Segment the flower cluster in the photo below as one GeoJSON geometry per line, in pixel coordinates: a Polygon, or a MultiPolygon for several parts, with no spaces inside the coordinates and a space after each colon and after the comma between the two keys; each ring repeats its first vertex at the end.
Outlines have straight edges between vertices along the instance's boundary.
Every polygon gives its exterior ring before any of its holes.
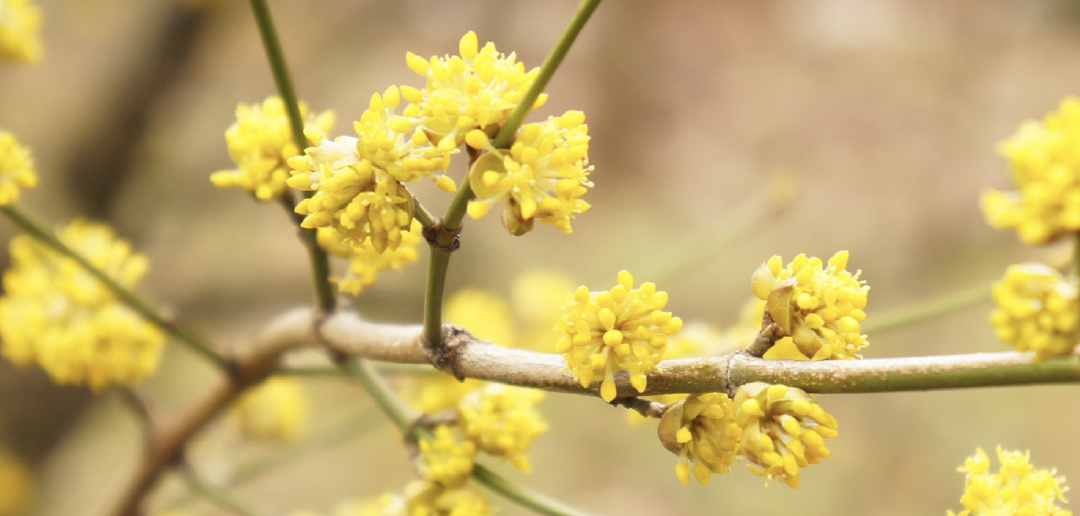
{"type": "Polygon", "coordinates": [[[1076,282],[1063,277],[1057,270],[1040,263],[1026,263],[1009,266],[1002,280],[994,286],[993,295],[997,308],[990,314],[990,321],[1000,339],[1014,346],[1020,351],[1034,351],[1038,360],[1070,353],[1078,342],[1077,332],[1080,321],[1080,301],[1076,282]]]}
{"type": "MultiPolygon", "coordinates": [[[[332,514],[336,516],[489,516],[491,512],[482,493],[473,486],[449,487],[427,480],[417,480],[408,484],[402,493],[386,493],[378,497],[364,501],[340,504],[332,514]]],[[[310,512],[293,513],[293,516],[319,516],[310,512]]]]}
{"type": "Polygon", "coordinates": [[[308,401],[301,384],[294,378],[274,375],[243,394],[233,407],[233,413],[245,435],[258,439],[278,441],[294,441],[303,435],[306,428],[308,416],[308,401]]]}
{"type": "Polygon", "coordinates": [[[331,281],[337,283],[339,291],[357,296],[366,287],[372,284],[380,271],[391,269],[402,270],[405,264],[417,261],[419,256],[417,249],[422,241],[420,222],[413,220],[409,231],[401,233],[401,241],[396,249],[379,252],[370,246],[355,247],[344,244],[339,232],[333,228],[320,228],[317,233],[317,240],[320,246],[330,254],[349,260],[348,269],[343,277],[330,277],[331,281]]]}
{"type": "Polygon", "coordinates": [[[421,437],[418,444],[419,448],[418,468],[421,475],[427,480],[448,487],[459,487],[464,484],[473,468],[477,448],[474,442],[467,440],[463,442],[456,439],[450,427],[445,425],[436,427],[433,435],[421,437]]]}
{"type": "Polygon", "coordinates": [[[662,442],[668,450],[680,456],[675,469],[677,476],[684,484],[688,484],[691,473],[703,485],[708,483],[712,473],[723,474],[728,472],[737,455],[740,430],[735,423],[735,414],[732,400],[724,393],[689,394],[685,400],[674,405],[665,412],[658,430],[662,442]]]}
{"type": "Polygon", "coordinates": [[[40,39],[41,13],[40,7],[30,0],[0,0],[0,59],[13,61],[34,62],[40,60],[42,53],[42,47],[40,39]]]}
{"type": "Polygon", "coordinates": [[[0,130],[0,206],[8,205],[17,200],[21,189],[34,187],[37,183],[37,175],[35,171],[32,157],[28,148],[21,146],[12,133],[0,130]]]}
{"type": "Polygon", "coordinates": [[[754,474],[778,479],[796,489],[799,484],[798,471],[830,455],[822,440],[837,436],[837,422],[803,391],[793,387],[756,382],[740,386],[733,400],[723,393],[695,394],[667,409],[662,417],[658,432],[664,446],[680,457],[675,472],[684,484],[688,483],[691,473],[701,484],[707,484],[711,475],[727,473],[736,458],[743,457],[754,465],[748,465],[754,474]]]}
{"type": "Polygon", "coordinates": [[[1058,500],[1065,502],[1063,494],[1067,489],[1064,477],[1056,476],[1056,470],[1034,468],[1029,462],[1029,454],[1016,451],[1004,451],[998,446],[997,455],[1001,466],[997,473],[990,472],[990,459],[982,449],[978,448],[975,455],[967,459],[958,471],[966,474],[965,491],[960,500],[965,510],[958,513],[948,510],[948,516],[994,516],[1017,515],[1044,516],[1072,516],[1072,511],[1063,509],[1056,504],[1058,500]]]}
{"type": "Polygon", "coordinates": [[[475,129],[465,137],[469,146],[487,152],[475,162],[469,173],[470,184],[478,199],[469,202],[468,214],[476,220],[487,214],[493,204],[506,202],[502,217],[504,226],[514,235],[520,235],[532,230],[535,221],[554,225],[565,233],[571,233],[570,220],[591,207],[581,197],[593,184],[586,178],[593,167],[588,165],[587,155],[589,138],[584,114],[579,111],[570,111],[560,117],[550,117],[546,122],[523,125],[516,141],[507,152],[493,148],[483,130],[475,129]]]}
{"type": "MultiPolygon", "coordinates": [[[[239,187],[251,193],[261,202],[280,199],[287,191],[286,181],[291,175],[286,161],[302,153],[294,141],[284,102],[279,97],[271,96],[261,104],[239,104],[236,111],[237,120],[224,132],[231,158],[238,168],[231,170],[224,170],[213,173],[209,179],[219,188],[239,187]]],[[[332,126],[334,117],[333,112],[327,111],[313,117],[308,117],[308,107],[300,102],[299,109],[307,127],[325,132],[332,126]]]]}
{"type": "MultiPolygon", "coordinates": [[[[63,256],[27,235],[18,235],[10,243],[12,266],[3,276],[5,294],[0,300],[0,353],[17,364],[26,365],[37,363],[59,384],[84,384],[97,391],[112,383],[133,383],[156,370],[164,343],[163,333],[117,299],[114,293],[72,259],[63,256]]],[[[77,220],[57,231],[58,239],[122,287],[132,288],[146,271],[148,264],[144,255],[133,253],[129,243],[118,239],[108,226],[77,220]]]]}
{"type": "Polygon", "coordinates": [[[556,351],[564,355],[568,368],[583,387],[589,387],[598,374],[603,376],[600,392],[603,399],[610,402],[617,396],[614,375],[622,370],[628,371],[631,383],[638,392],[643,392],[647,384],[646,375],[656,369],[656,364],[663,359],[669,337],[678,333],[682,326],[682,320],[663,310],[669,300],[666,292],[658,291],[653,283],[645,283],[633,290],[634,280],[628,271],[618,273],[618,284],[609,291],[591,292],[584,285],[571,293],[564,307],[565,315],[556,323],[556,328],[565,332],[556,345],[556,351]]]}
{"type": "Polygon", "coordinates": [[[1080,145],[1080,97],[1067,97],[1061,103],[1058,111],[1047,114],[1041,123],[1034,120],[1025,121],[1013,136],[1001,143],[1000,150],[1011,162],[1016,191],[987,190],[980,201],[989,225],[999,229],[1016,229],[1020,240],[1025,243],[1035,245],[1051,242],[1065,235],[1080,231],[1080,153],[1075,152],[1080,145]]]}
{"type": "Polygon", "coordinates": [[[802,355],[811,360],[860,358],[858,352],[868,344],[865,336],[861,334],[860,324],[864,319],[869,287],[859,279],[860,271],[853,274],[847,271],[848,251],[840,251],[830,259],[827,266],[818,258],[809,258],[801,254],[785,267],[780,256],[774,256],[756,271],[752,280],[753,292],[758,298],[767,302],[766,308],[774,322],[802,355]]]}
{"type": "Polygon", "coordinates": [[[531,463],[524,454],[535,438],[549,428],[534,406],[544,399],[544,391],[489,383],[484,388],[467,395],[461,402],[459,408],[459,423],[466,437],[475,443],[479,449],[492,455],[506,458],[521,471],[527,472],[531,471],[531,463]]]}

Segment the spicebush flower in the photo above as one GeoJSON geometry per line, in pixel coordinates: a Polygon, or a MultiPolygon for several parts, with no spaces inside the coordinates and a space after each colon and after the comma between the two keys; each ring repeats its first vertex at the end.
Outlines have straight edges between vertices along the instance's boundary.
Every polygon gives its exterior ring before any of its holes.
{"type": "MultiPolygon", "coordinates": [[[[133,383],[156,370],[164,342],[163,332],[120,302],[109,288],[101,283],[72,259],[64,257],[27,235],[17,235],[10,243],[12,266],[3,276],[5,294],[0,300],[0,353],[18,365],[38,364],[59,384],[85,384],[96,392],[113,383],[133,383]]],[[[57,237],[65,244],[123,287],[132,288],[144,274],[148,266],[145,256],[133,252],[129,244],[117,238],[108,226],[79,219],[57,230],[57,237]]]]}
{"type": "Polygon", "coordinates": [[[1080,304],[1076,282],[1065,278],[1059,272],[1048,266],[1040,263],[1027,263],[1008,266],[1003,279],[994,286],[993,295],[997,308],[991,312],[990,321],[1000,339],[1016,347],[1019,352],[1034,351],[1038,360],[1071,353],[1077,342],[1077,332],[1080,321],[1080,304]]]}
{"type": "Polygon", "coordinates": [[[628,371],[631,383],[639,393],[646,389],[646,375],[656,369],[656,364],[663,359],[669,337],[678,333],[682,326],[682,320],[662,310],[666,305],[668,297],[666,292],[658,291],[653,283],[645,283],[633,290],[634,279],[628,271],[618,273],[618,284],[609,291],[593,292],[582,286],[572,293],[564,306],[565,314],[556,324],[556,328],[565,332],[556,345],[556,351],[564,355],[569,370],[583,387],[589,387],[598,374],[602,374],[601,397],[609,403],[617,396],[613,376],[622,369],[628,371]]]}
{"type": "MultiPolygon", "coordinates": [[[[289,159],[302,153],[293,140],[290,123],[284,102],[278,96],[270,96],[261,104],[239,104],[236,111],[236,121],[226,130],[225,135],[230,155],[237,168],[232,170],[224,170],[213,173],[209,179],[218,188],[239,187],[251,193],[260,201],[279,200],[287,191],[286,182],[290,176],[289,159]]],[[[324,132],[329,130],[335,117],[330,110],[309,118],[307,106],[301,101],[299,109],[307,127],[324,132]]]]}
{"type": "Polygon", "coordinates": [[[589,138],[584,114],[579,111],[570,111],[559,117],[550,117],[546,122],[523,125],[509,152],[492,148],[484,132],[476,128],[466,136],[470,147],[486,152],[473,165],[469,173],[470,184],[477,197],[468,204],[468,214],[475,219],[483,218],[494,204],[505,202],[502,217],[504,226],[514,235],[521,235],[531,230],[536,222],[554,225],[565,233],[571,233],[570,219],[589,209],[590,205],[579,198],[594,184],[586,178],[593,168],[589,165],[587,155],[589,138]]]}
{"type": "Polygon", "coordinates": [[[30,150],[20,144],[13,134],[0,130],[0,206],[11,204],[17,200],[22,189],[35,187],[38,180],[30,150]]]}
{"type": "Polygon", "coordinates": [[[691,474],[703,485],[707,485],[713,473],[720,474],[728,473],[737,455],[739,438],[742,430],[735,424],[735,414],[732,400],[724,393],[692,394],[666,410],[658,427],[658,434],[665,447],[680,457],[676,466],[676,474],[680,481],[688,485],[691,474]]]}
{"type": "Polygon", "coordinates": [[[371,245],[365,244],[358,246],[346,244],[339,231],[331,227],[320,228],[317,232],[317,240],[320,246],[330,254],[349,260],[348,269],[344,277],[331,276],[330,280],[337,284],[340,292],[359,295],[364,288],[374,283],[380,271],[392,269],[401,271],[406,264],[417,261],[419,256],[417,249],[423,240],[421,235],[422,227],[418,221],[413,220],[409,231],[401,233],[401,239],[396,249],[379,252],[371,245]]]}
{"type": "Polygon", "coordinates": [[[40,37],[41,15],[40,7],[30,0],[0,0],[0,59],[11,61],[34,62],[41,60],[42,48],[40,37]]]}
{"type": "Polygon", "coordinates": [[[868,344],[865,336],[861,335],[860,324],[864,319],[869,287],[859,279],[860,271],[853,274],[847,271],[848,251],[835,253],[826,267],[819,258],[809,258],[801,254],[785,267],[780,256],[774,256],[756,271],[752,279],[753,292],[760,299],[767,301],[766,308],[774,321],[805,357],[812,360],[861,358],[857,353],[868,344]]]}
{"type": "Polygon", "coordinates": [[[801,389],[785,386],[754,382],[739,387],[734,398],[736,411],[735,420],[742,433],[740,440],[741,452],[752,464],[759,466],[748,465],[754,474],[778,479],[793,488],[799,487],[799,469],[818,462],[831,454],[822,439],[836,437],[838,425],[835,419],[825,411],[801,389]]]}
{"type": "Polygon", "coordinates": [[[1004,451],[998,446],[997,455],[1001,466],[997,473],[990,472],[990,459],[980,447],[957,471],[966,474],[965,490],[960,500],[965,509],[959,513],[948,510],[948,516],[1071,516],[1073,512],[1057,506],[1057,499],[1066,503],[1063,493],[1068,489],[1064,484],[1066,478],[1056,475],[1056,469],[1035,469],[1029,462],[1030,452],[1004,451]]]}
{"type": "Polygon", "coordinates": [[[1075,152],[1080,145],[1080,98],[1071,96],[1062,100],[1058,110],[1047,114],[1041,122],[1033,120],[1025,121],[1015,134],[999,144],[999,151],[1011,162],[1013,182],[1018,190],[1012,191],[987,190],[982,196],[981,206],[989,225],[998,229],[1016,229],[1021,242],[1033,245],[1045,244],[1080,230],[1080,153],[1075,152]]]}
{"type": "Polygon", "coordinates": [[[275,376],[267,379],[243,394],[233,407],[233,413],[243,433],[251,438],[274,441],[294,441],[300,438],[306,430],[308,415],[308,401],[301,384],[297,379],[283,376],[275,376]]]}
{"type": "Polygon", "coordinates": [[[531,463],[524,454],[535,438],[549,428],[534,406],[544,398],[544,391],[496,384],[487,384],[482,388],[465,396],[459,406],[459,423],[466,437],[475,443],[479,449],[492,455],[508,458],[515,467],[524,472],[531,471],[531,463]]]}

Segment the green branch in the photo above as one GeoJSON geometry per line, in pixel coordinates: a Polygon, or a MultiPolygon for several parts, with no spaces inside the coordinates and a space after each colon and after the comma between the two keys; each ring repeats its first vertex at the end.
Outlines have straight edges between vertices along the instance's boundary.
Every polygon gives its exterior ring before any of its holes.
{"type": "Polygon", "coordinates": [[[862,331],[869,335],[875,335],[910,325],[918,322],[949,314],[973,306],[977,305],[990,299],[992,285],[986,284],[981,284],[958,292],[951,292],[927,301],[923,301],[909,307],[905,307],[880,316],[875,314],[874,319],[862,325],[862,331]]]}
{"type": "MultiPolygon", "coordinates": [[[[271,70],[278,93],[286,108],[293,140],[299,151],[303,152],[307,145],[299,103],[270,10],[265,0],[249,0],[271,70]]],[[[332,312],[336,304],[336,299],[333,288],[329,280],[330,269],[328,256],[317,243],[316,230],[300,228],[300,235],[307,248],[311,265],[318,307],[325,313],[332,312]]],[[[286,209],[291,213],[295,210],[291,202],[284,202],[286,209]]],[[[310,197],[315,192],[305,192],[305,196],[310,197]]]]}
{"type": "Polygon", "coordinates": [[[230,368],[228,360],[216,352],[210,345],[197,335],[182,328],[169,321],[139,297],[119,284],[65,244],[51,233],[43,230],[41,226],[13,206],[0,207],[1,211],[25,233],[66,257],[71,259],[114,293],[125,305],[193,351],[202,356],[217,366],[226,369],[230,368]]]}

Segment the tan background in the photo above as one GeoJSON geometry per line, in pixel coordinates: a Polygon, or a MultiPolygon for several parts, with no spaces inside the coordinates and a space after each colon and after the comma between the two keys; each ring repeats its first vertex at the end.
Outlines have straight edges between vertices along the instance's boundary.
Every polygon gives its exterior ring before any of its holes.
{"type": "MultiPolygon", "coordinates": [[[[812,0],[658,2],[622,0],[603,4],[548,89],[551,97],[541,116],[579,108],[589,119],[596,188],[585,197],[594,208],[575,222],[571,237],[545,226],[520,239],[507,235],[495,216],[467,226],[462,250],[452,260],[450,289],[473,285],[508,294],[508,280],[530,268],[557,268],[595,289],[608,288],[623,267],[644,281],[689,240],[708,241],[727,232],[779,169],[799,171],[802,187],[792,208],[714,257],[660,283],[676,316],[726,326],[749,295],[749,274],[772,254],[827,256],[846,248],[872,287],[869,318],[926,298],[994,280],[1010,262],[1051,257],[1060,250],[1023,248],[1012,235],[986,228],[976,205],[982,188],[1008,186],[1008,166],[994,149],[1025,118],[1040,117],[1066,95],[1080,93],[1080,12],[1073,2],[947,2],[812,0]]],[[[44,0],[46,59],[36,66],[0,68],[0,124],[33,148],[43,180],[20,205],[53,224],[87,212],[112,223],[153,261],[143,292],[224,347],[240,342],[271,314],[311,298],[305,256],[280,208],[256,204],[240,192],[213,189],[207,178],[212,171],[230,166],[222,135],[238,102],[257,102],[275,91],[246,2],[219,2],[200,10],[169,2],[44,0]]],[[[977,446],[1031,449],[1036,465],[1053,466],[1080,483],[1080,427],[1074,387],[1028,387],[975,391],[826,397],[821,400],[842,424],[830,459],[803,472],[803,487],[769,486],[740,467],[706,487],[681,485],[674,476],[674,460],[645,429],[627,429],[621,412],[584,397],[550,396],[543,409],[554,427],[534,445],[534,475],[500,472],[598,514],[938,514],[957,507],[963,480],[954,470],[977,446]]],[[[272,1],[300,94],[314,108],[336,110],[344,134],[374,93],[392,84],[421,84],[403,63],[406,49],[425,56],[456,52],[458,38],[470,28],[531,66],[539,66],[574,8],[572,2],[272,1]]],[[[138,448],[136,428],[114,397],[51,387],[40,372],[0,365],[0,441],[34,464],[42,485],[36,515],[92,514],[111,498],[130,471],[138,448]]],[[[271,516],[306,508],[327,513],[338,501],[400,488],[411,476],[395,434],[385,422],[376,430],[262,476],[238,492],[271,516]]],[[[988,304],[948,318],[869,338],[868,358],[1004,350],[985,322],[988,304]]],[[[390,320],[419,321],[423,267],[416,264],[403,274],[386,276],[356,302],[366,313],[390,320]]],[[[208,372],[174,345],[160,373],[144,386],[165,412],[204,386],[208,372]]],[[[380,419],[362,392],[341,380],[313,379],[317,429],[364,411],[380,419]]],[[[212,477],[261,450],[235,446],[228,428],[219,427],[196,448],[201,467],[212,477]]],[[[420,199],[438,211],[448,199],[428,187],[420,199]]],[[[526,512],[493,496],[503,516],[526,512]]],[[[192,514],[218,514],[198,504],[192,514]]]]}

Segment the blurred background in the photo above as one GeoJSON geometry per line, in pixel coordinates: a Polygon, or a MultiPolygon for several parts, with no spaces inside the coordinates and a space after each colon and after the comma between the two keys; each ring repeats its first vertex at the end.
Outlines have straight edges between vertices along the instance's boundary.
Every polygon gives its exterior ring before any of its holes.
{"type": "MultiPolygon", "coordinates": [[[[547,90],[551,100],[530,120],[576,108],[588,116],[595,187],[585,198],[594,207],[575,221],[572,236],[545,225],[522,237],[509,236],[495,216],[467,223],[462,247],[452,260],[449,290],[480,287],[508,297],[512,278],[531,269],[558,270],[595,290],[610,288],[621,268],[670,292],[670,309],[685,320],[728,326],[750,294],[749,275],[770,256],[804,253],[825,258],[845,248],[872,288],[867,321],[935,297],[991,283],[1014,261],[1062,259],[1068,249],[1021,247],[1013,234],[987,228],[977,205],[984,187],[1010,188],[1008,164],[994,148],[1026,118],[1038,118],[1080,90],[1080,4],[1065,0],[1024,2],[788,0],[658,2],[623,0],[603,3],[547,90]],[[769,186],[778,176],[798,183],[797,195],[784,210],[767,215],[769,186]]],[[[42,184],[19,201],[24,209],[53,225],[83,214],[105,220],[149,256],[153,266],[141,292],[225,350],[241,344],[270,316],[313,299],[305,254],[280,207],[255,203],[243,191],[215,189],[207,179],[212,171],[231,167],[223,136],[239,102],[260,102],[275,91],[247,2],[43,1],[45,58],[39,65],[0,67],[0,123],[34,151],[42,184]]],[[[829,459],[802,472],[802,487],[769,486],[737,464],[733,474],[685,487],[674,476],[675,457],[659,446],[651,426],[629,428],[623,412],[586,397],[550,395],[542,407],[553,428],[533,445],[531,476],[497,464],[498,472],[596,514],[903,514],[938,514],[958,508],[964,478],[954,469],[979,446],[1032,450],[1032,461],[1080,482],[1080,416],[1073,386],[872,395],[832,395],[820,399],[842,427],[829,459]]],[[[421,85],[404,63],[406,50],[425,56],[456,53],[458,39],[469,29],[531,67],[539,66],[573,12],[575,2],[278,0],[271,3],[300,95],[314,111],[333,109],[339,118],[332,134],[347,134],[373,94],[393,84],[421,85]]],[[[0,362],[0,447],[29,466],[37,489],[30,515],[98,514],[113,501],[135,465],[140,447],[138,426],[115,394],[53,386],[42,372],[0,362]]],[[[335,377],[304,380],[312,402],[311,434],[357,425],[350,437],[259,475],[235,491],[270,516],[306,509],[327,515],[339,502],[399,489],[413,477],[397,434],[356,386],[335,377]]],[[[869,337],[868,358],[1004,350],[987,323],[988,302],[946,317],[869,337]]],[[[354,302],[363,313],[380,321],[420,321],[424,267],[416,263],[403,273],[386,273],[354,302]]],[[[172,345],[158,374],[138,388],[165,415],[207,386],[212,373],[184,350],[172,345]]],[[[199,437],[192,457],[209,478],[223,478],[246,461],[277,453],[271,448],[240,444],[224,419],[199,437]]],[[[443,209],[450,197],[424,185],[417,194],[433,212],[443,209]]],[[[151,508],[176,498],[180,482],[168,478],[151,508]]],[[[529,513],[492,495],[503,516],[529,513]]],[[[223,514],[211,505],[188,504],[189,514],[223,514]]],[[[0,223],[0,237],[10,238],[13,226],[0,223]]]]}

